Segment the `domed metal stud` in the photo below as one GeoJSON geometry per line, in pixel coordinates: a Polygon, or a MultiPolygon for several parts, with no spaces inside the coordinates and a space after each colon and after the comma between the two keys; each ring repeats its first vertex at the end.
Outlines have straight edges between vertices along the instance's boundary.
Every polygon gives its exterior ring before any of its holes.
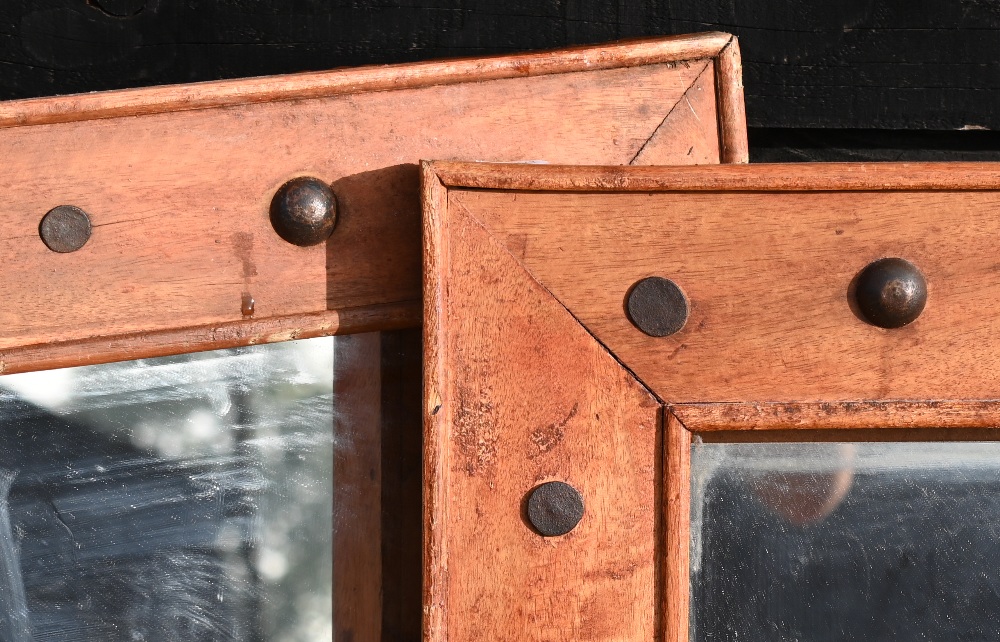
{"type": "Polygon", "coordinates": [[[310,177],[300,177],[291,180],[280,187],[274,195],[270,208],[270,220],[273,227],[280,237],[292,244],[303,247],[315,245],[325,241],[331,234],[337,222],[337,201],[332,189],[323,181],[310,177]]]}
{"type": "Polygon", "coordinates": [[[900,258],[883,258],[871,263],[860,272],[856,280],[855,297],[860,312],[869,323],[882,328],[899,328],[912,322],[923,312],[927,299],[927,283],[922,273],[912,263],[900,258]]]}

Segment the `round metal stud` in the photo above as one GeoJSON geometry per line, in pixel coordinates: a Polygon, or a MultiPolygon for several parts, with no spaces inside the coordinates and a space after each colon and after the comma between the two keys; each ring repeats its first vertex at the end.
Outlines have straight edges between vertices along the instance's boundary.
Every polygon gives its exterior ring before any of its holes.
{"type": "Polygon", "coordinates": [[[689,315],[689,307],[687,299],[682,290],[671,280],[660,277],[649,277],[636,282],[630,289],[626,297],[626,310],[629,319],[637,328],[649,336],[664,337],[680,331],[684,326],[689,315]]]}
{"type": "Polygon", "coordinates": [[[527,504],[527,513],[530,523],[539,534],[548,537],[565,535],[574,529],[580,522],[584,514],[584,504],[582,496],[574,487],[566,483],[557,481],[544,483],[534,488],[530,493],[527,504]]]}
{"type": "Polygon", "coordinates": [[[914,264],[900,258],[883,258],[871,263],[860,272],[856,280],[855,297],[860,311],[867,321],[876,326],[884,328],[897,328],[909,324],[921,314],[927,301],[927,285],[924,277],[914,264]]]}
{"type": "Polygon", "coordinates": [[[42,219],[39,226],[39,234],[42,240],[50,250],[61,253],[69,253],[80,249],[86,244],[92,234],[92,227],[88,214],[79,208],[71,205],[60,205],[49,211],[42,219]]]}
{"type": "Polygon", "coordinates": [[[303,247],[319,244],[328,238],[336,225],[337,217],[337,201],[332,189],[323,181],[310,177],[300,177],[291,180],[280,187],[273,197],[270,209],[270,219],[273,227],[280,237],[292,244],[303,247]]]}

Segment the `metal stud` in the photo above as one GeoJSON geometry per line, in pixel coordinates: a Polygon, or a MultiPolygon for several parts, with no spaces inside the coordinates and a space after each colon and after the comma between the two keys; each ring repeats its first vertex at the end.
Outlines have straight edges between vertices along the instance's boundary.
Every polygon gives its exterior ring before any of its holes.
{"type": "Polygon", "coordinates": [[[270,208],[270,219],[273,227],[280,237],[292,244],[305,247],[319,244],[328,238],[336,225],[337,217],[337,200],[331,188],[323,181],[310,177],[300,177],[291,180],[280,187],[274,195],[270,208]]]}
{"type": "Polygon", "coordinates": [[[580,522],[584,514],[584,504],[582,496],[573,486],[563,482],[554,481],[541,484],[531,491],[527,503],[527,516],[534,529],[540,534],[547,537],[565,535],[574,529],[580,522]]]}
{"type": "Polygon", "coordinates": [[[671,280],[660,277],[648,277],[639,281],[632,286],[626,296],[626,310],[629,319],[637,328],[649,336],[664,337],[680,331],[686,323],[689,313],[688,301],[682,290],[671,280]]]}
{"type": "Polygon", "coordinates": [[[909,324],[919,316],[925,307],[927,299],[927,286],[925,278],[915,265],[901,258],[883,258],[871,263],[860,272],[855,282],[855,296],[858,308],[866,320],[876,326],[884,328],[897,328],[909,324]]]}
{"type": "Polygon", "coordinates": [[[70,205],[60,205],[49,211],[42,219],[39,226],[39,234],[42,240],[50,250],[61,253],[69,253],[80,249],[86,244],[92,234],[92,226],[88,215],[80,208],[70,205]]]}

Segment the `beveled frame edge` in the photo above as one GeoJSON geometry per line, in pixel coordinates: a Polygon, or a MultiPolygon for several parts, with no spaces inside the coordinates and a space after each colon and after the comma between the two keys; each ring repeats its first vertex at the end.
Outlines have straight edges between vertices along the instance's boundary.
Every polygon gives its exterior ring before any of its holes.
{"type": "Polygon", "coordinates": [[[111,91],[12,101],[0,103],[0,128],[132,116],[269,102],[292,101],[366,92],[425,87],[465,82],[473,76],[480,80],[487,80],[617,68],[709,58],[717,58],[719,113],[729,119],[721,132],[730,156],[744,159],[721,162],[746,162],[746,138],[739,50],[734,36],[718,31],[697,34],[672,36],[520,54],[341,69],[337,70],[111,91]]]}
{"type": "Polygon", "coordinates": [[[860,434],[895,431],[902,437],[906,431],[927,431],[956,432],[1000,427],[1000,399],[963,400],[874,400],[821,402],[681,403],[670,405],[670,409],[689,430],[705,435],[737,432],[758,433],[757,441],[782,439],[777,433],[797,431],[821,431],[832,435],[841,432],[860,434]]]}
{"type": "Polygon", "coordinates": [[[737,38],[733,36],[715,57],[716,110],[719,132],[720,164],[744,164],[749,162],[749,149],[747,133],[741,56],[737,38]]]}
{"type": "Polygon", "coordinates": [[[850,191],[991,190],[1000,189],[1000,162],[864,163],[733,164],[677,166],[578,166],[448,161],[434,161],[431,167],[443,185],[450,188],[571,192],[776,191],[850,191]]]}
{"type": "Polygon", "coordinates": [[[661,624],[664,642],[689,642],[690,610],[690,526],[691,504],[691,454],[692,434],[668,406],[663,406],[663,451],[664,482],[662,500],[664,519],[660,538],[665,548],[662,576],[663,594],[663,620],[661,624]]]}
{"type": "Polygon", "coordinates": [[[0,375],[165,356],[318,337],[419,327],[421,317],[420,301],[401,302],[330,310],[319,312],[191,326],[96,337],[77,340],[20,346],[0,350],[0,375]]]}
{"type": "Polygon", "coordinates": [[[665,468],[663,494],[664,517],[662,540],[665,548],[662,574],[664,591],[663,639],[667,642],[688,642],[691,616],[690,542],[691,532],[691,446],[696,441],[705,443],[910,442],[1000,441],[1000,400],[960,400],[956,401],[896,401],[667,404],[662,405],[664,434],[662,459],[665,468]]]}
{"type": "Polygon", "coordinates": [[[423,463],[423,601],[422,638],[425,642],[447,640],[447,624],[444,586],[447,581],[446,540],[435,525],[446,521],[447,503],[445,493],[447,468],[436,445],[442,443],[447,425],[452,421],[448,409],[442,404],[441,385],[445,378],[441,369],[441,343],[444,335],[441,316],[444,294],[438,268],[445,262],[448,251],[447,240],[447,188],[439,179],[432,163],[421,162],[421,184],[423,240],[423,416],[424,420],[423,463]]]}

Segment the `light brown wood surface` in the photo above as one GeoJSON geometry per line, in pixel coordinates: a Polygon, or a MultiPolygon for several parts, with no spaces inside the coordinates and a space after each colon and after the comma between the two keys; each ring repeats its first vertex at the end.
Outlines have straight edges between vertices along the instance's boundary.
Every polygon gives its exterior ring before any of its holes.
{"type": "MultiPolygon", "coordinates": [[[[78,362],[131,357],[131,351],[107,357],[99,337],[137,337],[184,328],[243,327],[265,320],[367,307],[391,312],[385,327],[399,327],[398,307],[420,300],[419,181],[416,163],[421,157],[606,164],[746,161],[745,148],[719,142],[745,139],[740,79],[727,77],[735,44],[722,33],[488,59],[439,62],[17,102],[0,106],[0,149],[6,164],[0,183],[0,251],[5,257],[0,289],[5,305],[0,313],[0,359],[9,372],[35,367],[24,358],[69,365],[73,351],[55,344],[88,345],[78,362]],[[293,247],[277,237],[267,220],[271,195],[286,179],[309,174],[331,183],[339,201],[339,223],[328,243],[309,248],[293,247]],[[90,213],[94,235],[80,251],[54,254],[38,239],[38,223],[46,211],[59,204],[73,204],[90,213]],[[244,294],[256,300],[253,319],[244,319],[240,309],[244,294]],[[737,120],[720,122],[720,113],[737,120]]],[[[218,347],[199,330],[185,343],[164,341],[144,350],[161,354],[218,347]]],[[[282,331],[306,335],[316,328],[292,325],[282,331]]],[[[322,322],[330,331],[352,331],[350,327],[322,322]]]]}
{"type": "Polygon", "coordinates": [[[730,89],[720,99],[723,109],[734,115],[742,108],[742,80],[728,73],[740,74],[739,51],[733,36],[718,31],[662,38],[644,39],[539,52],[488,57],[457,59],[385,66],[374,66],[295,74],[90,93],[0,103],[0,127],[8,127],[121,117],[282,101],[297,101],[339,95],[468,82],[470,78],[482,81],[524,76],[554,74],[713,58],[725,53],[721,74],[730,89]]]}
{"type": "MultiPolygon", "coordinates": [[[[940,428],[948,430],[971,429],[1000,426],[1000,400],[917,401],[888,401],[876,400],[845,402],[818,402],[792,403],[770,402],[734,403],[694,403],[673,405],[670,410],[691,430],[705,434],[715,431],[746,430],[754,433],[794,430],[822,430],[834,432],[857,430],[922,429],[940,428]]],[[[762,435],[759,440],[769,439],[762,435]]]]}
{"type": "Polygon", "coordinates": [[[968,191],[995,190],[1000,179],[1000,162],[903,163],[837,163],[743,164],[679,166],[667,168],[654,166],[594,166],[522,165],[507,163],[473,163],[458,161],[433,161],[433,172],[446,187],[498,190],[577,192],[753,192],[757,191],[788,192],[899,191],[952,190],[968,191]]]}
{"type": "Polygon", "coordinates": [[[425,403],[425,640],[434,641],[653,640],[662,613],[655,538],[660,529],[662,471],[659,403],[551,297],[477,221],[458,208],[445,208],[430,176],[426,194],[428,264],[425,403]],[[566,481],[582,493],[586,511],[579,525],[565,536],[545,538],[532,531],[523,514],[525,497],[537,484],[552,480],[566,481]]]}
{"type": "MultiPolygon", "coordinates": [[[[519,626],[520,639],[583,639],[575,629],[544,630],[535,612],[509,607],[494,585],[521,587],[520,581],[495,577],[482,535],[501,550],[519,545],[523,532],[497,525],[490,507],[508,488],[509,480],[536,474],[535,462],[520,449],[456,448],[470,426],[490,444],[519,443],[530,426],[557,418],[554,408],[543,421],[520,420],[568,399],[626,398],[617,379],[587,368],[589,355],[609,351],[633,385],[644,386],[663,406],[656,484],[659,498],[653,547],[642,548],[656,566],[654,639],[682,642],[689,636],[690,452],[692,441],[901,441],[996,440],[1000,432],[1000,306],[993,247],[1000,234],[1000,165],[972,164],[669,167],[544,167],[440,162],[424,164],[425,229],[426,491],[425,565],[431,572],[425,595],[428,639],[491,639],[496,613],[488,612],[484,638],[465,628],[469,615],[481,622],[480,603],[491,603],[519,626]],[[876,329],[855,315],[848,295],[852,279],[873,259],[896,255],[916,263],[929,282],[928,306],[914,324],[895,330],[876,329]],[[690,299],[691,315],[683,331],[666,338],[650,338],[633,327],[623,311],[626,293],[635,281],[654,274],[675,280],[690,299]],[[471,455],[495,454],[494,476],[483,480],[462,470],[471,455]]],[[[628,453],[628,422],[619,426],[619,438],[592,434],[604,427],[596,418],[573,429],[591,442],[591,458],[619,460],[628,453]]],[[[526,595],[562,596],[562,581],[542,576],[526,595]]],[[[649,630],[619,626],[616,640],[651,639],[649,630]]],[[[578,594],[603,585],[604,575],[590,575],[577,582],[578,594]]],[[[521,571],[513,560],[505,558],[505,572],[521,571]]],[[[587,471],[593,484],[606,469],[587,471]]],[[[628,480],[647,482],[633,470],[628,480]]],[[[590,561],[603,550],[591,545],[590,561]]]]}
{"type": "MultiPolygon", "coordinates": [[[[588,176],[569,178],[573,191],[517,191],[519,180],[506,181],[507,190],[449,189],[449,204],[480,222],[561,303],[666,403],[711,402],[1000,399],[1000,306],[1000,287],[992,258],[1000,227],[995,213],[1000,205],[1000,166],[940,166],[807,166],[724,168],[718,174],[705,167],[688,174],[672,168],[645,168],[640,183],[662,178],[662,190],[707,176],[710,188],[636,192],[630,169],[606,170],[625,186],[618,192],[583,192],[588,176]],[[853,310],[849,290],[852,280],[871,260],[896,255],[915,263],[928,280],[928,306],[913,324],[887,331],[864,322],[853,310]],[[691,301],[691,315],[683,330],[667,338],[648,337],[633,326],[623,312],[624,297],[633,283],[652,274],[675,280],[691,301]],[[742,176],[727,190],[725,177],[742,176]]],[[[517,168],[511,174],[544,178],[552,169],[517,168]]]]}
{"type": "Polygon", "coordinates": [[[690,582],[691,474],[691,449],[692,435],[676,416],[666,409],[663,423],[664,437],[665,482],[663,488],[665,499],[665,524],[661,537],[663,548],[662,552],[664,584],[663,602],[664,610],[663,630],[665,642],[689,642],[690,582]]]}

